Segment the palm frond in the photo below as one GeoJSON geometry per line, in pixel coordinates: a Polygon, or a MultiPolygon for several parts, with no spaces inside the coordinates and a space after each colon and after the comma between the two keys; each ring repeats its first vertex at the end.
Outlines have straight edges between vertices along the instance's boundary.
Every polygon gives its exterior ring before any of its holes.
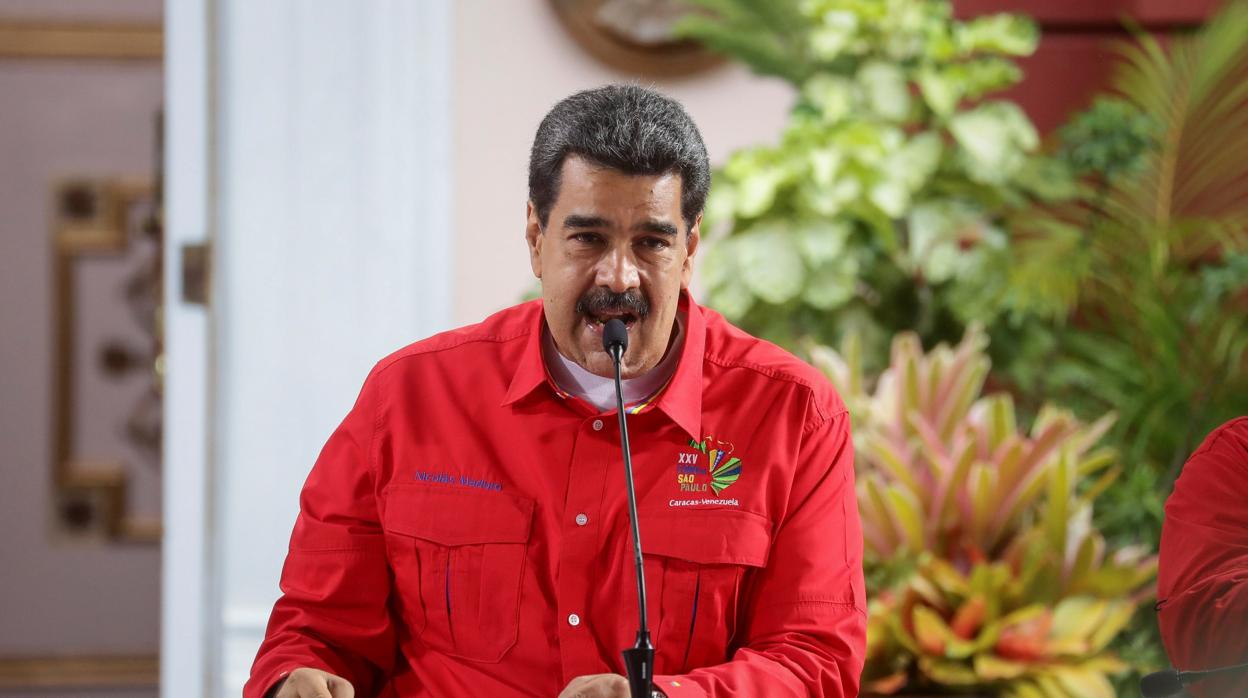
{"type": "MultiPolygon", "coordinates": [[[[1158,231],[1185,220],[1209,220],[1248,217],[1248,41],[1248,1],[1232,0],[1198,35],[1176,39],[1168,54],[1156,39],[1140,32],[1132,43],[1119,47],[1120,66],[1113,80],[1114,91],[1160,121],[1163,128],[1157,151],[1149,155],[1149,165],[1137,180],[1117,183],[1118,211],[1132,214],[1122,222],[1138,225],[1149,219],[1158,231]]],[[[1191,245],[1181,245],[1185,252],[1192,252],[1191,245]]]]}

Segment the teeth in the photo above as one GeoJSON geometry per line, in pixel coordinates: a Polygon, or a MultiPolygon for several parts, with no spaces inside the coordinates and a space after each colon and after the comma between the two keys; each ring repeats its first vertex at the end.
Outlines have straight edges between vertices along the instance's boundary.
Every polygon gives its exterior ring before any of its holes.
{"type": "Polygon", "coordinates": [[[634,322],[635,318],[630,315],[615,315],[606,317],[596,316],[589,316],[591,320],[600,325],[604,325],[612,319],[619,319],[627,324],[634,322]]]}

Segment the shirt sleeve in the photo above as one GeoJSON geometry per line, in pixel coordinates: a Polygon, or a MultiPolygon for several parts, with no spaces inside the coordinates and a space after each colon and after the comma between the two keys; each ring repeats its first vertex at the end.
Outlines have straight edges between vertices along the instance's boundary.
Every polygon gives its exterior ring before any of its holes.
{"type": "Polygon", "coordinates": [[[744,635],[730,661],[677,676],[656,676],[654,685],[670,697],[783,696],[840,697],[857,696],[865,656],[866,634],[866,603],[862,563],[863,543],[854,482],[853,453],[848,413],[841,412],[809,430],[799,453],[790,506],[775,535],[767,567],[759,571],[744,603],[744,635]]]}
{"type": "Polygon", "coordinates": [[[326,671],[351,681],[357,695],[370,695],[392,669],[397,645],[387,602],[391,587],[374,489],[374,463],[371,455],[379,422],[377,372],[368,378],[352,410],[330,437],[314,465],[300,496],[300,509],[281,576],[282,595],[273,608],[267,630],[243,692],[244,698],[260,698],[295,668],[308,667],[326,671]]]}
{"type": "MultiPolygon", "coordinates": [[[[1158,589],[1159,626],[1169,657],[1176,668],[1184,671],[1220,667],[1248,661],[1248,563],[1248,507],[1243,504],[1248,487],[1248,418],[1238,418],[1214,431],[1187,462],[1167,503],[1160,549],[1158,589]]],[[[1248,677],[1240,672],[1192,684],[1187,690],[1195,696],[1248,695],[1248,677]]]]}

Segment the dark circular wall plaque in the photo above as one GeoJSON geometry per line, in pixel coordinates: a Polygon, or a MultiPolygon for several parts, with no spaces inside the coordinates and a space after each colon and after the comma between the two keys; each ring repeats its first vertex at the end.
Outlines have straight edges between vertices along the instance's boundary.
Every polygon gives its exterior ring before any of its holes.
{"type": "Polygon", "coordinates": [[[672,31],[674,24],[683,16],[701,11],[680,0],[551,0],[554,9],[566,28],[582,48],[604,63],[619,70],[652,77],[677,77],[701,71],[721,63],[723,59],[695,41],[675,38],[672,31]]]}

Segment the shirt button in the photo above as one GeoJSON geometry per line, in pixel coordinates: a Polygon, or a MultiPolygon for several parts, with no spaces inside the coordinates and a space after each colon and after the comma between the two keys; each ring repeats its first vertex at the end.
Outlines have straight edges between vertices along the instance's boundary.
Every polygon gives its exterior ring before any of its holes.
{"type": "Polygon", "coordinates": [[[574,613],[568,616],[568,621],[571,626],[578,626],[581,621],[580,616],[574,613]]]}
{"type": "Polygon", "coordinates": [[[587,524],[588,519],[587,514],[581,513],[575,516],[575,521],[578,526],[583,526],[587,524]]]}
{"type": "Polygon", "coordinates": [[[603,427],[603,421],[600,419],[596,419],[592,424],[592,428],[596,431],[600,431],[603,427]]]}

